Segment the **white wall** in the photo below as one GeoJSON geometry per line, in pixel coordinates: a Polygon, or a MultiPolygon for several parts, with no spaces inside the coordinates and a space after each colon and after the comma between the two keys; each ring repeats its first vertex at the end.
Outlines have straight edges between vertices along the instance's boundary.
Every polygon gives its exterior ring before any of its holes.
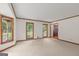
{"type": "MultiPolygon", "coordinates": [[[[15,28],[15,24],[16,20],[11,7],[10,4],[4,3],[1,4],[0,2],[0,14],[2,14],[6,16],[9,16],[14,18],[14,28],[15,28]]],[[[15,33],[15,29],[14,30],[14,41],[8,43],[2,44],[0,44],[0,50],[2,50],[11,46],[15,44],[16,42],[15,38],[16,39],[15,35],[16,37],[15,33]]]]}
{"type": "MultiPolygon", "coordinates": [[[[77,43],[79,43],[79,17],[76,17],[68,19],[61,21],[56,22],[59,24],[59,39],[61,39],[72,42],[77,43]]],[[[54,24],[54,23],[53,22],[53,24],[54,24]]]]}
{"type": "MultiPolygon", "coordinates": [[[[34,38],[38,38],[36,37],[41,38],[43,37],[42,32],[43,32],[42,29],[42,24],[47,24],[42,22],[30,21],[21,19],[17,19],[16,24],[16,30],[17,28],[16,33],[16,39],[19,40],[26,40],[26,22],[33,22],[34,24],[34,38]]],[[[48,36],[50,36],[50,24],[47,23],[49,27],[48,30],[48,36]]]]}

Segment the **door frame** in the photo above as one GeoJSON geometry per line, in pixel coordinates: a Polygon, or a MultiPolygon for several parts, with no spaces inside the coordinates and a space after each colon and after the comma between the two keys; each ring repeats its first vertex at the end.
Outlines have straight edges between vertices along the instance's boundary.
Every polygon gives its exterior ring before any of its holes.
{"type": "Polygon", "coordinates": [[[50,23],[50,39],[52,37],[51,28],[52,25],[50,23]]]}
{"type": "Polygon", "coordinates": [[[34,23],[32,22],[26,22],[26,40],[29,39],[34,39],[34,23]],[[32,33],[33,37],[31,38],[27,38],[27,24],[32,24],[33,26],[33,35],[32,33]]]}
{"type": "Polygon", "coordinates": [[[55,38],[58,39],[58,36],[60,36],[58,35],[58,23],[55,23],[53,24],[53,38],[55,38]],[[55,34],[55,30],[57,30],[55,34]],[[57,27],[56,27],[57,26],[57,27]],[[57,29],[56,28],[57,28],[57,29]],[[56,35],[56,36],[55,36],[56,35]]]}

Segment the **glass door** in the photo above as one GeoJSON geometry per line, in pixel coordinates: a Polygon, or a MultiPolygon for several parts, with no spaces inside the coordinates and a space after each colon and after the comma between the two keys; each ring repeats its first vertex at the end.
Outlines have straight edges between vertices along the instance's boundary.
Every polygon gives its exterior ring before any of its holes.
{"type": "Polygon", "coordinates": [[[5,43],[13,40],[12,35],[12,20],[10,20],[7,18],[2,18],[2,43],[5,43]]]}
{"type": "Polygon", "coordinates": [[[14,19],[11,17],[6,16],[2,15],[0,15],[0,44],[2,44],[10,42],[14,40],[14,19]]]}
{"type": "Polygon", "coordinates": [[[48,24],[43,24],[43,37],[48,37],[48,24]]]}
{"type": "Polygon", "coordinates": [[[34,24],[29,22],[27,22],[26,25],[26,37],[27,39],[31,39],[34,38],[34,24]]]}

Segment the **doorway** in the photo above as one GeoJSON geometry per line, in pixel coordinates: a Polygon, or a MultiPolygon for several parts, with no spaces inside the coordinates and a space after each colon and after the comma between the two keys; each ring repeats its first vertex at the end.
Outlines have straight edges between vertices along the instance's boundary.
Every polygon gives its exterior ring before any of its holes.
{"type": "Polygon", "coordinates": [[[58,38],[58,23],[55,23],[53,26],[53,38],[59,39],[58,38]]]}
{"type": "Polygon", "coordinates": [[[26,22],[26,39],[33,39],[34,37],[34,23],[28,22],[26,22]]]}

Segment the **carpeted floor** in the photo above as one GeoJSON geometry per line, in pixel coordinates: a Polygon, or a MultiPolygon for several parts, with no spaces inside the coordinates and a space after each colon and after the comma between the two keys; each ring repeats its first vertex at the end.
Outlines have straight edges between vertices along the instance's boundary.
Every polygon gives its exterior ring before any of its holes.
{"type": "Polygon", "coordinates": [[[2,52],[4,53],[8,53],[9,56],[79,56],[79,45],[77,45],[70,43],[58,40],[50,38],[46,38],[44,39],[30,40],[27,41],[17,42],[17,45],[11,48],[4,51],[2,52]]]}

